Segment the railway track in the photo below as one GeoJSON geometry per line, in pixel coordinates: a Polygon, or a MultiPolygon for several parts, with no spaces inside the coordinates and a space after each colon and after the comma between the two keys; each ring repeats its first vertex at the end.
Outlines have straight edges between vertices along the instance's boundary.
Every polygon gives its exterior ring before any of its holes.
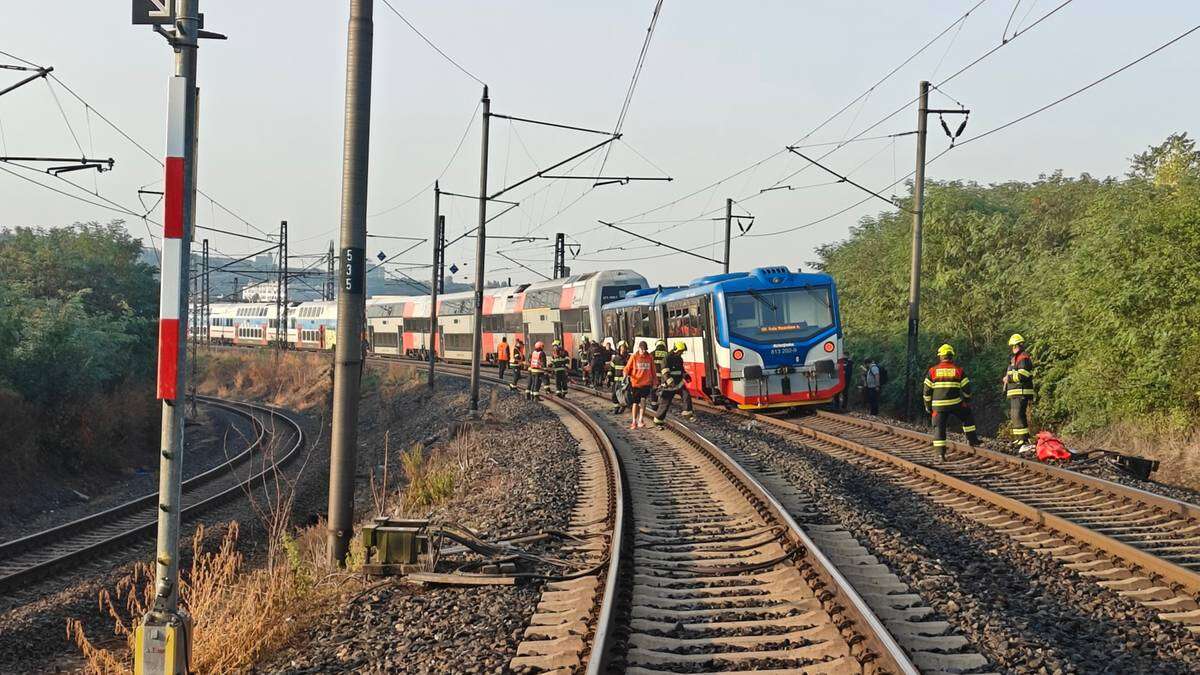
{"type": "MultiPolygon", "coordinates": [[[[101,556],[144,540],[157,532],[158,493],[151,493],[98,513],[17,539],[0,544],[0,596],[12,595],[41,580],[68,572],[101,556]]],[[[292,459],[304,445],[304,436],[300,425],[284,414],[265,406],[201,396],[203,403],[249,418],[255,430],[255,436],[245,449],[225,462],[182,482],[182,517],[185,522],[241,494],[254,482],[292,459]]]]}
{"type": "Polygon", "coordinates": [[[874,468],[900,484],[1007,535],[1109,589],[1157,611],[1160,619],[1185,624],[1192,633],[1200,633],[1200,507],[1106,480],[951,441],[946,462],[937,461],[927,435],[891,425],[822,411],[797,421],[758,414],[740,413],[775,430],[804,436],[806,445],[847,461],[874,468]]]}
{"type": "MultiPolygon", "coordinates": [[[[647,428],[629,434],[616,428],[598,401],[543,399],[566,412],[588,428],[591,441],[620,468],[607,474],[615,484],[603,491],[584,485],[582,507],[571,519],[579,527],[610,527],[609,565],[603,580],[586,578],[548,584],[512,667],[541,669],[576,668],[586,662],[589,674],[621,669],[631,673],[698,672],[852,672],[913,673],[920,672],[871,607],[772,494],[728,454],[686,426],[672,421],[661,434],[647,428]],[[606,492],[612,496],[603,508],[597,495],[606,492]],[[611,514],[607,521],[596,514],[606,510],[611,514]]],[[[463,377],[464,369],[441,365],[439,371],[463,377]]]]}

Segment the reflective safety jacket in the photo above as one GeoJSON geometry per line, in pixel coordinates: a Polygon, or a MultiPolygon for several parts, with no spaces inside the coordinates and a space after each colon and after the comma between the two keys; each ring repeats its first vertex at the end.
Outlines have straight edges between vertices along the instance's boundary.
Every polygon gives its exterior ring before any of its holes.
{"type": "Polygon", "coordinates": [[[668,350],[665,342],[660,341],[655,345],[655,349],[652,353],[655,373],[660,373],[665,366],[666,359],[670,353],[668,350]]]}
{"type": "Polygon", "coordinates": [[[628,354],[623,354],[619,352],[615,352],[612,356],[609,365],[612,371],[612,376],[615,381],[620,381],[624,379],[624,369],[628,359],[628,354]]]}
{"type": "Polygon", "coordinates": [[[497,361],[510,361],[510,348],[507,342],[501,342],[497,347],[497,361]]]}
{"type": "Polygon", "coordinates": [[[677,389],[682,386],[688,378],[684,365],[682,354],[674,352],[669,352],[665,359],[663,368],[660,371],[664,387],[671,389],[677,389]]]}
{"type": "Polygon", "coordinates": [[[511,361],[514,366],[520,366],[524,361],[523,349],[519,346],[513,347],[511,361]]]}
{"type": "Polygon", "coordinates": [[[927,375],[924,381],[923,396],[926,407],[934,410],[951,407],[962,403],[970,399],[971,395],[970,382],[963,369],[952,361],[943,361],[928,370],[927,375]]]}
{"type": "Polygon", "coordinates": [[[570,358],[567,352],[560,347],[556,349],[550,359],[551,368],[555,371],[565,371],[568,366],[570,358]]]}
{"type": "Polygon", "coordinates": [[[546,356],[544,350],[534,350],[530,356],[528,369],[530,373],[538,373],[542,372],[546,364],[546,356]]]}
{"type": "Polygon", "coordinates": [[[1035,393],[1032,373],[1033,369],[1032,361],[1028,354],[1023,349],[1012,356],[1006,375],[1004,386],[1007,397],[1028,396],[1032,397],[1035,393]]]}

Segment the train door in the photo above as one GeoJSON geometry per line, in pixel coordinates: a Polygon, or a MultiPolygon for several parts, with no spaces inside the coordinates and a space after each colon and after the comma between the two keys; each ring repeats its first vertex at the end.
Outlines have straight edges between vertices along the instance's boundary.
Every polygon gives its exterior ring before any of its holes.
{"type": "Polygon", "coordinates": [[[372,350],[374,350],[375,344],[375,327],[369,323],[367,326],[367,340],[372,350]]]}
{"type": "Polygon", "coordinates": [[[698,314],[701,319],[702,331],[703,356],[705,367],[703,389],[710,397],[719,391],[718,371],[714,346],[716,335],[713,311],[711,305],[711,296],[704,295],[699,298],[698,314]]]}

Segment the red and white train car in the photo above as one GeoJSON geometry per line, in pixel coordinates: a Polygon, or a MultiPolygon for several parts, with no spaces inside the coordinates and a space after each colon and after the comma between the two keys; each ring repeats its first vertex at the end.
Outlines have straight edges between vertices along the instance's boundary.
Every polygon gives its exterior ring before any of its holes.
{"type": "MultiPolygon", "coordinates": [[[[584,337],[599,339],[601,331],[600,311],[603,304],[624,297],[627,292],[647,288],[646,278],[627,269],[585,273],[565,278],[517,286],[486,289],[483,295],[481,331],[483,359],[492,361],[502,337],[513,345],[518,338],[529,344],[541,340],[548,346],[559,338],[568,352],[573,353],[584,337]]],[[[368,308],[368,328],[374,353],[420,358],[436,345],[438,357],[448,361],[470,362],[474,324],[474,293],[469,291],[438,296],[437,334],[430,335],[430,298],[426,296],[399,297],[379,300],[368,308]]]]}

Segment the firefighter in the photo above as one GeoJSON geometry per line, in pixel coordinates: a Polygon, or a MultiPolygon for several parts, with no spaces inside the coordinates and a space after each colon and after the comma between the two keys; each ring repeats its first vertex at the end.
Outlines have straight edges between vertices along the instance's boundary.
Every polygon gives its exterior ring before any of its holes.
{"type": "Polygon", "coordinates": [[[1034,396],[1033,369],[1032,361],[1025,349],[1025,339],[1019,334],[1013,334],[1008,342],[1011,352],[1011,360],[1002,384],[1009,403],[1011,430],[1014,446],[1020,447],[1028,443],[1030,435],[1029,420],[1029,409],[1034,396]]]}
{"type": "Polygon", "coordinates": [[[977,444],[976,427],[969,403],[971,395],[970,381],[961,367],[954,363],[955,353],[954,348],[948,344],[943,344],[937,351],[940,363],[930,368],[924,381],[923,394],[925,410],[933,416],[931,422],[935,429],[933,447],[939,454],[940,460],[944,461],[946,452],[946,429],[949,416],[954,414],[962,424],[962,429],[972,447],[977,444]]]}
{"type": "Polygon", "coordinates": [[[563,347],[560,340],[555,339],[552,344],[552,350],[549,362],[554,375],[555,394],[561,398],[565,398],[567,392],[568,376],[568,368],[570,361],[570,355],[563,347]]]}
{"type": "Polygon", "coordinates": [[[656,426],[663,425],[673,400],[676,395],[680,396],[685,409],[681,414],[685,417],[690,417],[694,415],[691,397],[686,385],[691,379],[684,366],[683,354],[686,350],[686,344],[681,341],[677,341],[665,359],[663,368],[660,372],[661,385],[658,400],[657,413],[653,420],[656,426]]]}
{"type": "Polygon", "coordinates": [[[497,347],[497,352],[496,356],[498,367],[498,377],[502,382],[510,362],[510,349],[506,337],[502,337],[501,341],[497,347]]]}
{"type": "Polygon", "coordinates": [[[631,418],[630,429],[644,428],[644,413],[648,398],[653,388],[653,358],[645,341],[639,341],[637,350],[628,360],[624,368],[624,375],[629,378],[631,410],[631,418]]]}
{"type": "Polygon", "coordinates": [[[511,390],[516,391],[524,364],[524,343],[521,338],[517,338],[511,356],[511,366],[513,374],[513,379],[511,384],[509,385],[511,390]]]}
{"type": "Polygon", "coordinates": [[[594,388],[599,389],[604,386],[610,373],[609,372],[608,364],[611,359],[611,352],[605,344],[601,343],[593,342],[590,351],[592,384],[594,388]]]}
{"type": "Polygon", "coordinates": [[[653,361],[653,386],[649,398],[657,405],[659,389],[661,382],[660,374],[665,366],[665,362],[669,352],[665,339],[659,338],[656,342],[652,353],[653,361]]]}
{"type": "Polygon", "coordinates": [[[624,369],[629,359],[628,347],[624,340],[618,342],[616,350],[612,355],[608,364],[612,383],[612,401],[614,405],[613,414],[619,414],[625,408],[617,393],[625,386],[624,369]]]}
{"type": "Polygon", "coordinates": [[[528,369],[530,378],[530,382],[526,395],[528,400],[540,400],[541,396],[541,390],[545,382],[545,369],[547,365],[547,358],[544,349],[544,345],[542,341],[537,341],[530,355],[528,363],[528,369]]]}

